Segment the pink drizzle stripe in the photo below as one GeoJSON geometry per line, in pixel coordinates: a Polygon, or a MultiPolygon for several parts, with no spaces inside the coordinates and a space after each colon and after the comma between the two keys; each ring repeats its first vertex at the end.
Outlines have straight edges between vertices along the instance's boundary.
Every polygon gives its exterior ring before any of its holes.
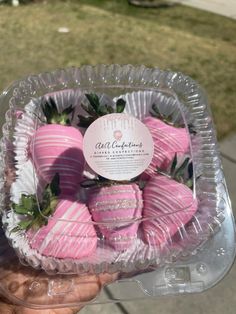
{"type": "Polygon", "coordinates": [[[72,127],[57,125],[45,125],[38,129],[32,139],[30,147],[31,151],[31,154],[38,176],[42,177],[48,184],[57,172],[60,174],[62,179],[60,183],[61,185],[62,194],[68,193],[72,195],[75,194],[79,186],[81,180],[85,162],[82,150],[83,137],[79,130],[72,127]]]}
{"type": "Polygon", "coordinates": [[[119,251],[127,249],[132,243],[133,239],[137,237],[137,231],[139,223],[131,220],[136,219],[141,217],[143,204],[142,199],[142,193],[136,184],[132,184],[128,185],[119,185],[92,189],[89,199],[89,209],[95,222],[112,223],[107,225],[100,225],[99,228],[103,235],[106,237],[109,244],[119,251]]]}
{"type": "Polygon", "coordinates": [[[197,200],[193,198],[192,191],[186,186],[164,176],[158,175],[152,178],[151,178],[144,190],[144,203],[143,218],[150,218],[142,223],[145,238],[147,242],[154,245],[160,245],[168,240],[182,227],[191,219],[197,210],[197,200]]]}
{"type": "Polygon", "coordinates": [[[87,224],[91,221],[91,217],[86,206],[83,204],[76,201],[63,200],[59,202],[56,212],[54,214],[53,218],[49,219],[48,225],[41,228],[35,234],[31,231],[27,233],[30,240],[31,247],[39,251],[43,255],[61,258],[79,258],[90,255],[96,248],[97,240],[96,232],[92,224],[87,224]]]}
{"type": "Polygon", "coordinates": [[[176,128],[172,126],[168,125],[160,120],[152,117],[146,117],[143,121],[148,128],[153,138],[154,142],[154,155],[150,165],[146,171],[148,173],[153,173],[157,167],[164,169],[167,169],[174,157],[176,153],[181,157],[189,151],[189,142],[188,131],[184,128],[176,128]]]}

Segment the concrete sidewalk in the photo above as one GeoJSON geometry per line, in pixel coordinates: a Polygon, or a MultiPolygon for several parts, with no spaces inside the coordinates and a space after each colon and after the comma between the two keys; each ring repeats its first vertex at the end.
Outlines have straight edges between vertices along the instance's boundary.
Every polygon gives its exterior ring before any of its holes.
{"type": "MultiPolygon", "coordinates": [[[[228,17],[234,19],[236,19],[236,0],[167,0],[167,3],[174,4],[181,4],[199,9],[228,17]]],[[[159,1],[155,2],[148,1],[150,0],[136,1],[134,0],[129,2],[133,4],[133,5],[151,7],[157,7],[162,3],[161,1],[159,5],[159,1]]]]}
{"type": "MultiPolygon", "coordinates": [[[[120,307],[114,304],[87,306],[79,314],[93,314],[97,313],[110,314],[141,314],[145,313],[150,314],[190,314],[234,314],[236,306],[236,284],[235,286],[236,278],[236,265],[234,265],[228,275],[216,286],[201,294],[195,294],[176,297],[162,297],[152,301],[151,299],[139,301],[127,302],[122,303],[120,307]]],[[[236,216],[236,165],[234,162],[236,154],[236,134],[223,141],[220,145],[220,149],[225,157],[222,157],[223,166],[229,192],[230,195],[235,216],[236,216]]]]}
{"type": "Polygon", "coordinates": [[[226,179],[226,181],[234,212],[235,218],[236,216],[236,163],[235,165],[236,159],[236,134],[227,138],[222,142],[220,144],[220,150],[222,154],[222,159],[224,172],[226,179]]]}
{"type": "Polygon", "coordinates": [[[231,18],[236,19],[236,0],[176,0],[175,2],[181,3],[181,4],[194,7],[200,9],[222,15],[231,18]]]}

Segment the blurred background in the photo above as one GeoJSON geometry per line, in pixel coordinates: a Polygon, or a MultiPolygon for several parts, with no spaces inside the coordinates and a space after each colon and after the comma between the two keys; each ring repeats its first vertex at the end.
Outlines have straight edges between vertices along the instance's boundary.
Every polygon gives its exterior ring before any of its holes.
{"type": "MultiPolygon", "coordinates": [[[[108,64],[112,63],[125,64],[143,64],[147,66],[180,71],[194,78],[204,87],[207,92],[217,127],[219,140],[236,130],[235,90],[236,44],[236,21],[232,19],[183,5],[169,6],[162,5],[158,8],[145,8],[129,5],[127,0],[41,0],[21,0],[24,4],[17,7],[9,5],[0,5],[0,90],[4,89],[13,81],[28,75],[70,66],[80,66],[84,64],[108,64]]],[[[222,4],[229,1],[221,0],[222,4]]]]}
{"type": "MultiPolygon", "coordinates": [[[[28,75],[49,71],[59,68],[74,66],[117,63],[122,64],[143,64],[147,66],[182,72],[198,81],[206,91],[213,114],[222,153],[226,176],[234,207],[236,203],[235,197],[236,159],[236,78],[235,74],[236,66],[236,0],[183,0],[173,5],[173,1],[156,0],[150,1],[106,0],[36,0],[8,1],[0,0],[0,92],[11,83],[28,75]]],[[[234,314],[236,306],[236,270],[234,266],[228,276],[216,287],[203,294],[166,298],[161,298],[156,301],[151,300],[118,304],[91,306],[84,308],[80,313],[160,313],[190,313],[194,314],[211,313],[234,314]]],[[[1,124],[5,118],[1,117],[1,124]]]]}

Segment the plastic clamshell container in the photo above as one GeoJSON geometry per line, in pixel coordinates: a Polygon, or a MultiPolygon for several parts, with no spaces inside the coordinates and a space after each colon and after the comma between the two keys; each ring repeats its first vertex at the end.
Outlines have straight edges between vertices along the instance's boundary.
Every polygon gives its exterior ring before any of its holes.
{"type": "Polygon", "coordinates": [[[1,144],[1,199],[2,221],[0,256],[0,287],[3,294],[14,302],[35,308],[60,307],[82,304],[124,300],[175,294],[200,292],[212,286],[222,279],[232,265],[235,254],[235,229],[230,202],[222,168],[212,117],[203,91],[197,83],[183,74],[140,67],[112,65],[101,65],[92,67],[71,68],[29,77],[15,83],[0,95],[1,111],[6,111],[1,144]],[[118,100],[123,99],[126,105],[123,113],[133,116],[148,127],[154,142],[154,156],[150,165],[141,178],[146,184],[142,190],[137,182],[86,188],[79,188],[83,175],[92,180],[97,175],[88,168],[83,168],[82,138],[86,128],[78,127],[78,115],[87,115],[83,108],[90,105],[86,94],[96,94],[102,107],[110,106],[115,110],[118,100]],[[42,103],[50,99],[54,101],[60,113],[72,105],[74,109],[71,123],[76,139],[64,127],[48,128],[42,108],[42,103]],[[39,219],[48,222],[37,229],[19,230],[19,223],[28,219],[27,212],[15,212],[13,203],[24,205],[21,200],[22,195],[34,195],[39,219]],[[55,211],[45,216],[40,204],[45,186],[49,184],[57,170],[60,176],[60,185],[63,195],[55,211]],[[186,179],[191,171],[192,190],[183,186],[183,181],[177,183],[164,173],[171,171],[175,154],[178,158],[177,165],[182,165],[187,156],[191,162],[187,172],[182,170],[182,176],[186,179]],[[21,272],[25,279],[22,289],[11,289],[14,282],[14,268],[21,272]],[[114,297],[108,297],[101,289],[102,285],[97,285],[98,279],[109,285],[114,297]],[[79,292],[89,285],[96,285],[92,294],[84,295],[79,292]],[[122,287],[133,285],[129,296],[122,287]],[[161,172],[157,175],[154,170],[156,164],[161,172]],[[45,161],[39,168],[37,159],[45,161]],[[159,122],[162,117],[167,117],[169,121],[159,122]],[[61,166],[62,158],[70,161],[61,166]],[[152,118],[149,113],[154,110],[156,117],[152,118]],[[116,216],[111,215],[112,209],[117,210],[116,216]],[[46,133],[40,133],[46,125],[46,133]],[[109,194],[109,206],[106,205],[109,194]],[[23,298],[26,292],[29,298],[23,298]]]}

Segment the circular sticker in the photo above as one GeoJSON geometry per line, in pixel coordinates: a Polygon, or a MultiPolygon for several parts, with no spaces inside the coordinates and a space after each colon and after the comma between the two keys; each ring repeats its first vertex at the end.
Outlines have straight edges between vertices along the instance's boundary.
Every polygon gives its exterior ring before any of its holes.
{"type": "Polygon", "coordinates": [[[149,165],[152,159],[154,147],[152,137],[147,127],[139,120],[129,115],[121,113],[115,113],[103,116],[92,123],[86,131],[83,142],[83,150],[86,161],[93,171],[105,178],[119,181],[132,179],[141,174],[149,165]]]}

